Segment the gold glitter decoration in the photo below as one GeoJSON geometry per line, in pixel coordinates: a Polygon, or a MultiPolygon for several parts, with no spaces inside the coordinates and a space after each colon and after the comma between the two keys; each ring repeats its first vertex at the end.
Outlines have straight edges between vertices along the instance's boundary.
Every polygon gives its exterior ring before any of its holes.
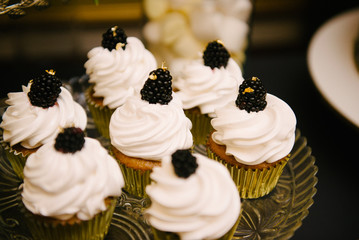
{"type": "Polygon", "coordinates": [[[56,71],[52,69],[48,70],[45,70],[47,73],[51,75],[55,75],[56,71]]]}
{"type": "Polygon", "coordinates": [[[167,70],[167,67],[165,67],[165,61],[163,61],[162,64],[161,68],[164,70],[167,70]]]}
{"type": "Polygon", "coordinates": [[[245,94],[246,93],[250,93],[255,91],[251,88],[249,87],[248,87],[241,93],[245,94]]]}
{"type": "Polygon", "coordinates": [[[116,29],[117,31],[118,26],[115,26],[111,28],[111,30],[113,33],[113,37],[117,36],[116,29]]]}
{"type": "Polygon", "coordinates": [[[149,79],[154,80],[158,79],[157,78],[157,77],[155,73],[151,73],[153,74],[150,74],[149,79]]]}
{"type": "Polygon", "coordinates": [[[260,80],[256,77],[251,77],[253,78],[250,80],[255,81],[260,80]]]}
{"type": "Polygon", "coordinates": [[[224,44],[222,40],[216,40],[216,42],[223,45],[224,47],[224,44]]]}
{"type": "Polygon", "coordinates": [[[116,50],[118,50],[124,46],[125,46],[125,44],[121,42],[120,42],[116,44],[116,50]]]}

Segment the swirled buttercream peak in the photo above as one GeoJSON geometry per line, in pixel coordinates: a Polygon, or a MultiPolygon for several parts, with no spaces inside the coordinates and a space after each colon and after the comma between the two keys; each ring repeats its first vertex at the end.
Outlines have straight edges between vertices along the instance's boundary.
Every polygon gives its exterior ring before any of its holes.
{"type": "Polygon", "coordinates": [[[193,138],[190,130],[193,124],[185,115],[182,108],[182,103],[175,93],[172,93],[173,99],[166,105],[156,104],[152,104],[135,96],[129,98],[124,105],[116,109],[111,117],[109,130],[110,134],[111,144],[124,154],[130,156],[144,159],[160,161],[162,157],[172,153],[179,149],[187,149],[192,147],[193,143],[193,138]]]}
{"type": "Polygon", "coordinates": [[[89,82],[94,84],[94,97],[103,97],[103,104],[108,107],[114,109],[124,104],[127,98],[139,92],[148,76],[148,73],[157,67],[157,63],[152,53],[147,50],[139,39],[135,37],[128,37],[125,50],[121,48],[109,50],[101,46],[91,49],[88,53],[88,59],[84,65],[86,72],[89,76],[89,82]]]}
{"type": "Polygon", "coordinates": [[[5,142],[9,142],[10,146],[20,143],[23,147],[31,149],[42,145],[54,139],[62,128],[73,126],[78,127],[84,130],[86,128],[87,120],[87,116],[85,110],[78,103],[74,101],[70,92],[65,88],[61,86],[61,92],[54,106],[47,108],[38,107],[31,104],[27,95],[30,90],[31,82],[27,86],[23,86],[23,91],[19,92],[9,93],[6,102],[9,106],[3,116],[3,120],[0,126],[3,130],[3,138],[5,142]]]}
{"type": "Polygon", "coordinates": [[[263,162],[274,162],[288,155],[294,145],[295,137],[296,118],[294,113],[287,103],[272,94],[266,94],[267,105],[264,110],[257,112],[251,112],[249,113],[245,110],[241,110],[236,106],[234,101],[228,104],[224,107],[216,110],[216,117],[210,121],[215,130],[212,135],[212,139],[218,144],[226,146],[226,154],[233,155],[236,160],[242,164],[253,165],[259,164],[263,162]]]}
{"type": "Polygon", "coordinates": [[[224,235],[236,222],[240,213],[241,204],[238,191],[227,169],[219,163],[199,154],[193,154],[196,158],[198,165],[196,172],[187,178],[181,178],[176,175],[169,155],[162,160],[162,166],[154,168],[151,174],[152,184],[146,187],[146,191],[151,200],[151,206],[146,210],[145,215],[150,223],[153,227],[162,231],[175,233],[179,235],[181,239],[187,240],[200,239],[217,239],[224,235]]]}
{"type": "Polygon", "coordinates": [[[107,207],[104,200],[108,197],[113,197],[121,195],[121,190],[124,185],[124,182],[121,171],[117,163],[100,144],[96,139],[86,137],[84,146],[81,150],[74,153],[63,153],[54,149],[54,142],[50,142],[44,145],[28,157],[24,170],[24,180],[22,196],[23,202],[27,209],[35,214],[65,220],[72,218],[74,216],[82,220],[88,220],[98,213],[107,209],[107,207]]]}

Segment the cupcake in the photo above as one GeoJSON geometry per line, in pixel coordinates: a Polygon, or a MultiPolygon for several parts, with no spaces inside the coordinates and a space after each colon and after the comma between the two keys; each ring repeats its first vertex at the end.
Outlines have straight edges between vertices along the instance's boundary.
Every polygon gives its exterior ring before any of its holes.
{"type": "Polygon", "coordinates": [[[267,93],[261,82],[258,78],[254,77],[246,80],[240,85],[237,99],[224,107],[216,110],[216,117],[210,121],[214,130],[208,139],[207,146],[208,157],[220,161],[229,169],[233,179],[237,185],[241,198],[258,198],[267,194],[275,187],[280,176],[289,158],[290,153],[295,141],[296,118],[294,113],[287,103],[275,96],[267,93]]]}
{"type": "Polygon", "coordinates": [[[47,143],[38,149],[35,153],[30,155],[23,170],[25,175],[22,194],[21,210],[24,214],[25,221],[34,239],[44,239],[61,240],[74,239],[78,240],[99,239],[104,239],[109,227],[115,207],[117,199],[121,194],[124,181],[118,164],[101,145],[98,140],[86,137],[80,128],[71,127],[63,130],[54,141],[47,143]]]}
{"type": "Polygon", "coordinates": [[[88,52],[88,59],[84,65],[89,78],[90,85],[85,94],[88,107],[93,117],[96,126],[100,134],[106,138],[109,138],[109,122],[112,114],[116,108],[124,104],[127,98],[139,92],[147,78],[148,73],[152,70],[156,68],[157,64],[153,55],[146,49],[141,41],[135,37],[127,37],[124,30],[116,26],[107,30],[103,35],[102,46],[95,47],[88,52]]]}
{"type": "Polygon", "coordinates": [[[0,125],[3,131],[1,144],[4,149],[5,153],[15,172],[23,180],[23,167],[28,156],[44,144],[50,142],[55,139],[60,129],[69,126],[75,126],[84,129],[86,128],[87,118],[85,110],[77,103],[73,99],[71,94],[66,88],[62,87],[62,83],[55,75],[55,71],[50,70],[31,80],[27,86],[22,86],[22,92],[8,93],[8,98],[6,102],[9,106],[3,115],[3,120],[0,125]]]}
{"type": "Polygon", "coordinates": [[[184,65],[174,82],[174,87],[183,103],[185,113],[193,123],[192,132],[195,144],[206,144],[207,135],[211,128],[210,121],[215,115],[215,109],[219,108],[225,105],[229,102],[235,100],[238,88],[243,80],[241,70],[237,63],[231,58],[228,51],[220,41],[213,41],[208,44],[201,59],[194,60],[184,65]]]}
{"type": "Polygon", "coordinates": [[[185,240],[216,239],[227,240],[232,238],[240,219],[241,203],[238,191],[226,168],[223,165],[204,156],[196,153],[192,155],[189,150],[179,150],[170,156],[166,156],[162,161],[162,166],[154,168],[151,174],[152,181],[151,185],[147,186],[146,191],[151,201],[150,207],[145,210],[145,216],[152,228],[155,240],[167,240],[178,239],[185,240]]]}
{"type": "Polygon", "coordinates": [[[120,107],[116,109],[111,118],[109,130],[110,130],[111,151],[119,163],[123,173],[126,185],[124,190],[133,195],[140,197],[145,196],[145,186],[150,183],[150,179],[149,175],[153,167],[161,165],[161,159],[165,156],[173,153],[178,149],[188,149],[192,147],[193,143],[192,135],[190,131],[192,125],[190,121],[184,114],[181,101],[172,90],[172,77],[167,69],[162,67],[150,72],[149,77],[142,89],[140,97],[135,96],[129,97],[125,103],[120,107]]]}

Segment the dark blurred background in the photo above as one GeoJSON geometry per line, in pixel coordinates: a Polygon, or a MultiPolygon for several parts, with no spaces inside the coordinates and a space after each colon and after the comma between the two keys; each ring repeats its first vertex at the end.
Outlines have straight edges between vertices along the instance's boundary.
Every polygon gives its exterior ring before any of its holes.
{"type": "MultiPolygon", "coordinates": [[[[317,193],[314,197],[314,204],[309,210],[309,214],[303,221],[303,225],[295,233],[293,239],[359,239],[358,168],[359,156],[357,152],[359,141],[359,130],[340,115],[325,101],[313,83],[307,64],[307,51],[310,40],[317,29],[326,21],[340,13],[359,6],[358,0],[329,1],[325,0],[256,0],[252,20],[251,40],[247,52],[247,58],[243,70],[245,77],[258,76],[263,80],[268,91],[285,100],[293,109],[297,117],[298,127],[306,138],[319,167],[317,193]]],[[[91,48],[100,44],[102,32],[110,26],[121,24],[130,35],[141,37],[137,29],[142,26],[144,21],[140,1],[101,1],[97,7],[92,0],[52,1],[50,7],[43,10],[29,9],[26,16],[18,19],[11,19],[7,16],[0,14],[0,46],[1,98],[5,98],[8,91],[21,91],[21,84],[25,84],[42,69],[55,68],[59,77],[66,79],[84,74],[83,64],[86,60],[86,54],[91,48]]],[[[359,111],[358,107],[352,111],[359,111]]]]}
{"type": "MultiPolygon", "coordinates": [[[[18,83],[27,83],[32,75],[37,75],[40,70],[49,67],[56,69],[59,76],[64,79],[84,73],[83,64],[86,60],[86,54],[91,48],[100,44],[102,31],[112,25],[120,25],[124,27],[129,35],[142,36],[138,30],[145,21],[140,0],[101,0],[97,6],[94,0],[59,0],[50,2],[50,7],[43,9],[31,8],[25,9],[26,15],[17,19],[10,18],[6,15],[0,15],[0,67],[2,74],[2,81],[7,83],[1,86],[1,97],[5,97],[7,92],[21,89],[18,83]]],[[[306,53],[310,38],[318,27],[331,17],[341,12],[359,5],[356,0],[345,0],[333,3],[323,0],[254,0],[254,10],[252,18],[252,27],[251,40],[247,57],[272,54],[271,55],[294,52],[306,53]]],[[[252,63],[247,60],[248,66],[252,63]]]]}

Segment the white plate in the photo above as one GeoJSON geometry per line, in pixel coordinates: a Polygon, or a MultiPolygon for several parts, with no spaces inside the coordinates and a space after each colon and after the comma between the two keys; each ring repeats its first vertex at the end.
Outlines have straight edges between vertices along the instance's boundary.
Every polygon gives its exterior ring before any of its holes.
{"type": "Polygon", "coordinates": [[[331,19],[322,25],[313,36],[309,45],[308,52],[308,66],[314,82],[316,86],[324,97],[338,112],[359,128],[359,73],[356,66],[354,58],[354,52],[355,40],[358,36],[359,32],[359,8],[341,14],[331,19]]]}

